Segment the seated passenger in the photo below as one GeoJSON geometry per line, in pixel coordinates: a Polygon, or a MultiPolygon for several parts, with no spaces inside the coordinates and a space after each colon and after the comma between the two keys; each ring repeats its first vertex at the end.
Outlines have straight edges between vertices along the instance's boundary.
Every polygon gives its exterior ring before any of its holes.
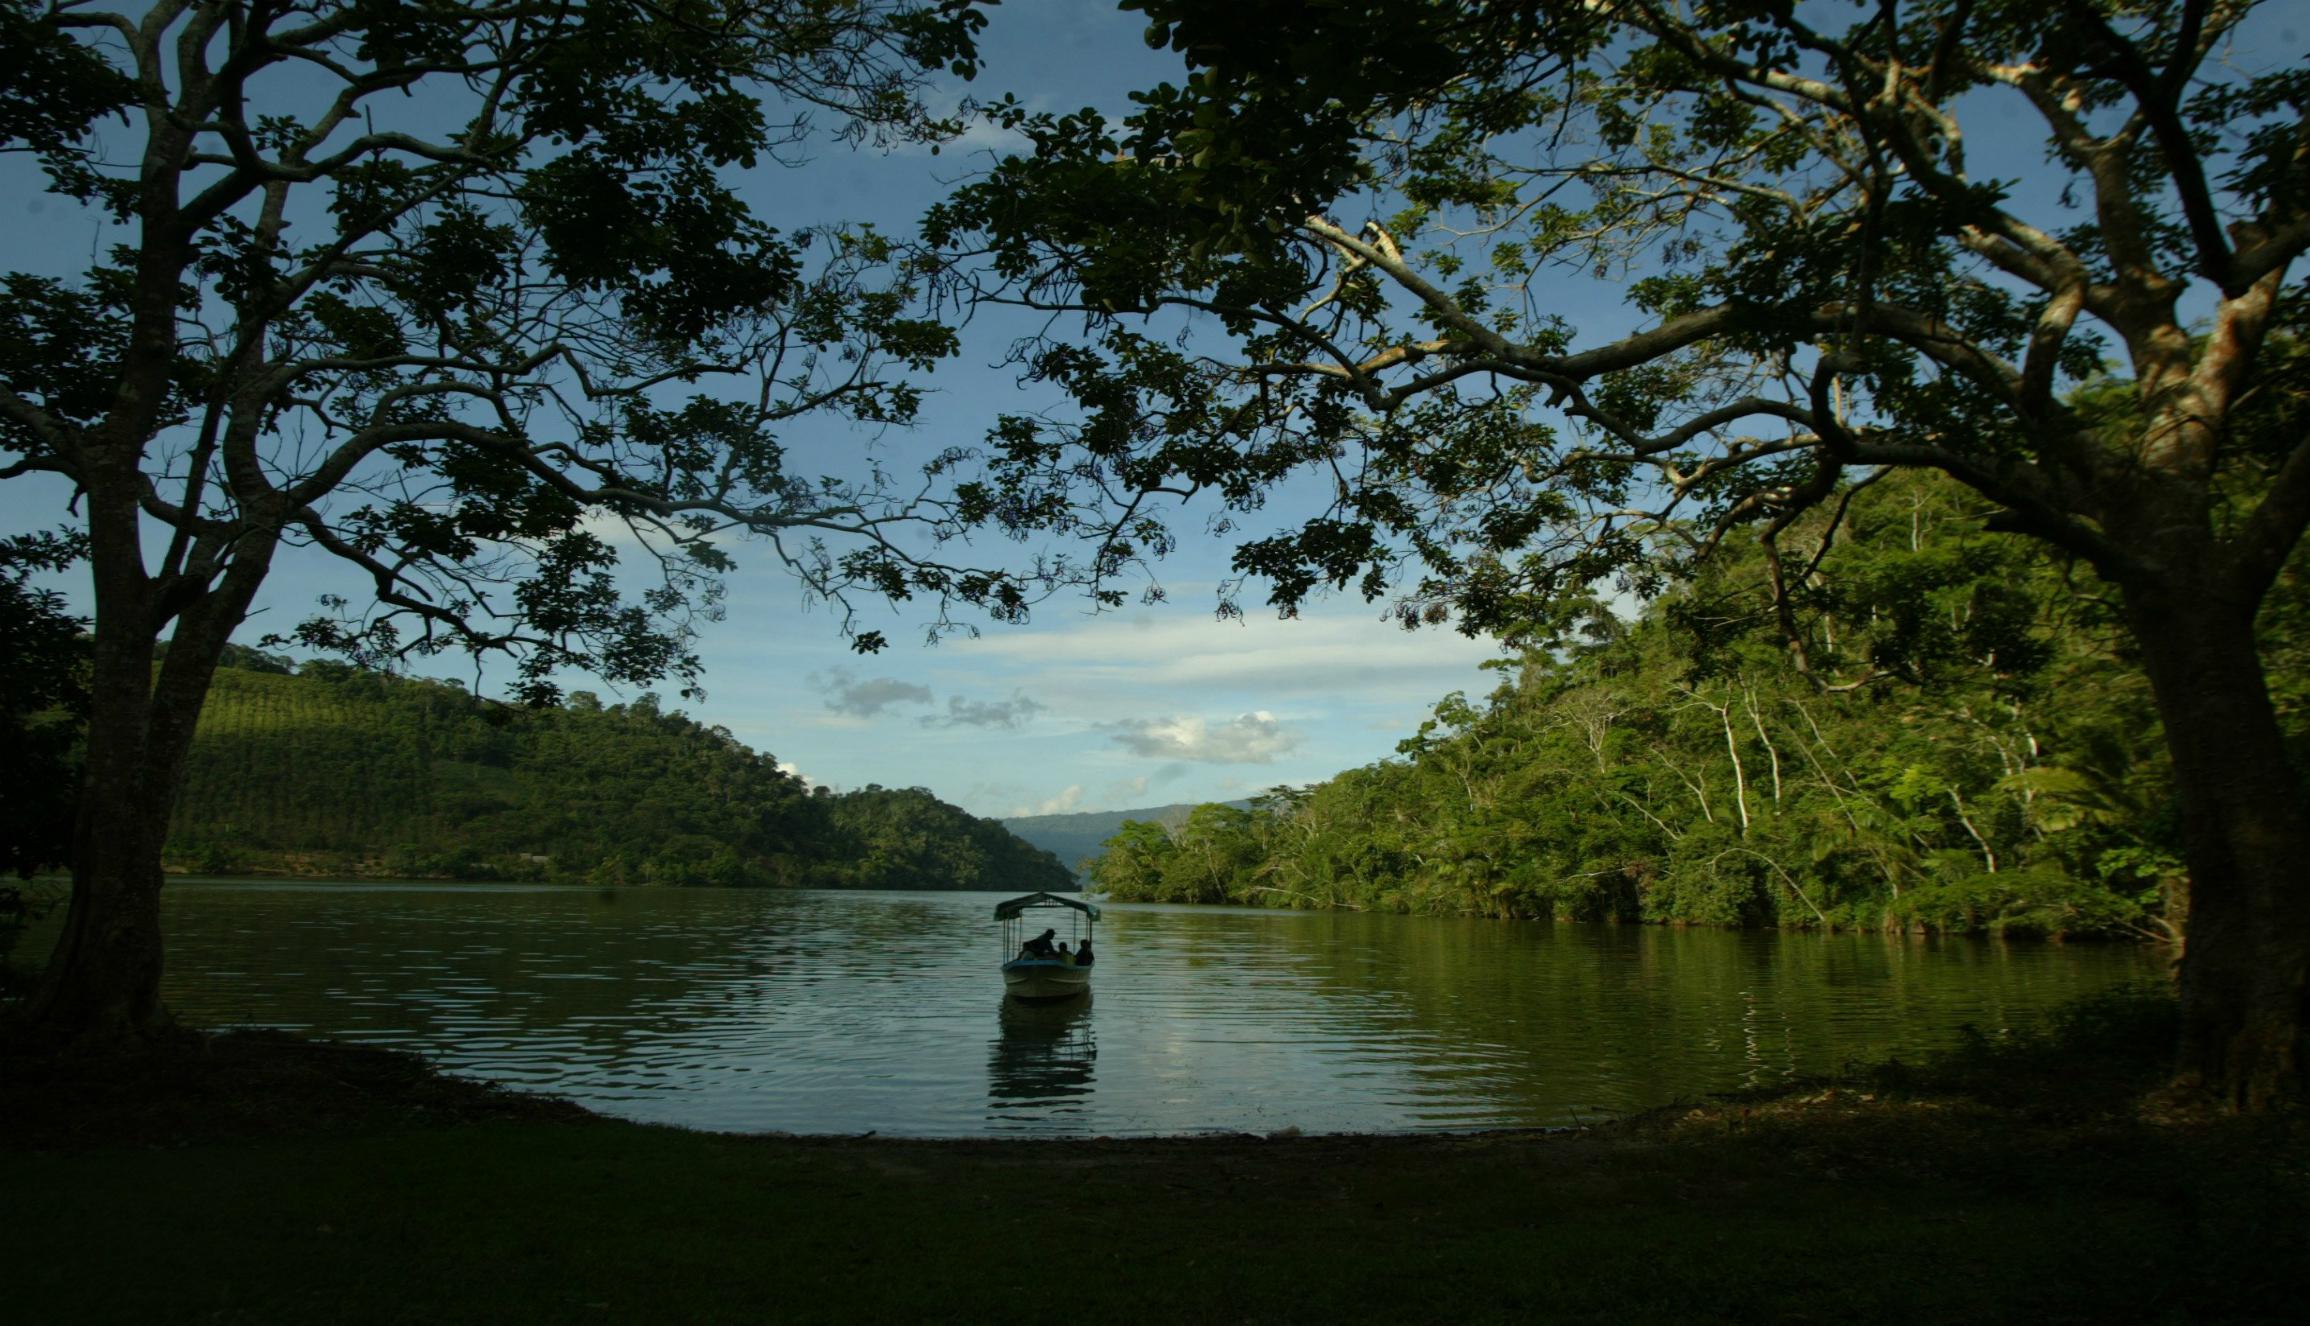
{"type": "Polygon", "coordinates": [[[1094,960],[1094,955],[1092,949],[1092,940],[1086,936],[1080,943],[1074,954],[1074,965],[1085,967],[1092,965],[1094,960]]]}
{"type": "Polygon", "coordinates": [[[1046,959],[1055,957],[1056,951],[1052,942],[1055,935],[1055,929],[1046,929],[1042,934],[1028,940],[1024,946],[1024,951],[1033,957],[1046,959]]]}
{"type": "Polygon", "coordinates": [[[1066,943],[1062,942],[1057,945],[1057,956],[1060,961],[1069,965],[1074,965],[1075,959],[1066,943]]]}

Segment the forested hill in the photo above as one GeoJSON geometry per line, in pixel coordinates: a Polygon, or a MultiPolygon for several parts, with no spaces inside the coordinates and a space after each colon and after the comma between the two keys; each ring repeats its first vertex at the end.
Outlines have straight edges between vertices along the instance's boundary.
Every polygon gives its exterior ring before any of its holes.
{"type": "MultiPolygon", "coordinates": [[[[1182,825],[1196,808],[1195,803],[1181,803],[1138,809],[1005,817],[1001,823],[1021,838],[1048,851],[1071,868],[1079,868],[1101,852],[1104,844],[1128,822],[1139,821],[1168,826],[1182,825]]],[[[1250,801],[1225,803],[1237,807],[1250,806],[1250,801]]]]}
{"type": "Polygon", "coordinates": [[[581,692],[560,708],[519,708],[475,699],[456,684],[382,676],[317,662],[290,676],[287,661],[236,650],[239,666],[220,669],[201,723],[168,847],[169,865],[197,871],[564,881],[586,883],[928,889],[1056,890],[1074,887],[1058,858],[921,790],[873,788],[838,795],[810,788],[728,734],[659,708],[653,696],[610,707],[581,692]]]}
{"type": "MultiPolygon", "coordinates": [[[[1183,825],[1126,824],[1091,872],[1092,884],[1117,898],[1731,925],[1854,926],[2176,937],[2188,898],[2159,717],[2111,602],[2090,592],[2092,574],[1983,527],[1986,508],[1952,483],[1925,475],[1891,475],[1853,493],[1832,538],[1819,512],[1781,534],[1782,573],[1793,581],[1818,557],[1784,615],[1776,610],[1771,559],[1754,538],[1728,539],[1697,579],[1667,587],[1634,622],[1593,607],[1557,649],[1513,659],[1488,700],[1449,695],[1393,758],[1239,808],[1199,806],[1183,825]]],[[[2271,694],[2298,761],[2310,764],[2310,594],[2299,555],[2266,604],[2259,626],[2271,694]]]]}

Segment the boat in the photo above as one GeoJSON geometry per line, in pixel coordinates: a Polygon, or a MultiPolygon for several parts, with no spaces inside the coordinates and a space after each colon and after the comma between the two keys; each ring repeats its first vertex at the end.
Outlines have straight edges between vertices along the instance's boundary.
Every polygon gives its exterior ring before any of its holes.
{"type": "Polygon", "coordinates": [[[1068,911],[1068,943],[1076,945],[1089,940],[1100,911],[1094,904],[1044,891],[997,903],[994,916],[1002,923],[1003,952],[1006,956],[1002,969],[1007,996],[1018,1000],[1045,1001],[1082,997],[1089,993],[1092,965],[1078,965],[1069,959],[1022,956],[1026,914],[1050,908],[1068,911]]]}

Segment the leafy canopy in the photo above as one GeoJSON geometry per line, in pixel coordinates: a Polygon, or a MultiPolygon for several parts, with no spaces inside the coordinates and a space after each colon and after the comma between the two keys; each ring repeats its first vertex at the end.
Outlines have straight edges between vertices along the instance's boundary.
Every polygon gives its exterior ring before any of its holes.
{"type": "Polygon", "coordinates": [[[1009,419],[990,437],[991,487],[1017,495],[1004,514],[1093,537],[1111,573],[1171,544],[1165,502],[1205,494],[1230,530],[1293,474],[1329,491],[1319,513],[1240,544],[1234,564],[1288,610],[1325,586],[1401,592],[1402,618],[1547,635],[1551,602],[1617,572],[1648,588],[1661,557],[1756,525],[1770,548],[1796,515],[1885,468],[1940,469],[1991,500],[1994,525],[2040,537],[2123,583],[2191,575],[2248,616],[2310,516],[2310,466],[2299,430],[2238,427],[2257,395],[2302,390],[2275,377],[2265,348],[2306,306],[2295,262],[2310,239],[2304,64],[2275,49],[2272,13],[2250,0],[1916,0],[1888,4],[1514,0],[1294,5],[1249,0],[1137,0],[1150,42],[1181,54],[1186,80],[1142,92],[1125,121],[997,108],[1035,147],[958,194],[931,218],[963,297],[1085,314],[1084,336],[1025,347],[1028,369],[1071,390],[1083,408],[1072,420],[1009,419]],[[1625,307],[1576,325],[1565,309],[1602,277],[1625,307]],[[2077,401],[2107,371],[2123,384],[2123,422],[2077,401]]]}
{"type": "Polygon", "coordinates": [[[593,0],[583,3],[172,0],[120,13],[65,0],[5,0],[0,10],[0,135],[41,162],[52,195],[125,225],[130,239],[75,279],[17,271],[0,279],[0,478],[51,473],[86,494],[99,583],[145,600],[116,616],[154,634],[173,620],[218,640],[236,624],[281,545],[314,547],[357,569],[371,593],[331,601],[285,637],[368,661],[449,651],[518,655],[523,691],[547,699],[561,667],[626,681],[696,676],[693,624],[714,614],[733,538],[758,535],[813,590],[847,608],[851,592],[960,604],[1023,613],[1029,593],[1021,578],[938,560],[953,507],[874,470],[824,477],[793,469],[789,434],[811,418],[877,429],[914,420],[922,397],[909,378],[954,350],[952,331],[914,312],[912,279],[872,228],[787,227],[751,207],[733,181],[796,160],[820,117],[842,138],[934,142],[955,126],[924,111],[915,91],[928,70],[974,71],[975,5],[881,0],[593,0]],[[656,581],[636,594],[620,572],[619,543],[656,581]]]}

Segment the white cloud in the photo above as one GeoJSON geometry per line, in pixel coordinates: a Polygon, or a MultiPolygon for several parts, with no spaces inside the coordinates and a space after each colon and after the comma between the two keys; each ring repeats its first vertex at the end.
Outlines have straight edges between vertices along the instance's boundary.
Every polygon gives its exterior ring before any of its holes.
{"type": "Polygon", "coordinates": [[[1215,725],[1197,716],[1129,720],[1099,725],[1113,733],[1113,741],[1132,753],[1147,758],[1220,764],[1241,763],[1265,764],[1296,748],[1302,739],[1269,712],[1261,709],[1215,725]]]}
{"type": "Polygon", "coordinates": [[[1050,815],[1069,813],[1079,808],[1085,792],[1080,784],[1072,784],[1054,796],[1028,806],[1023,806],[1009,813],[1015,817],[1050,815]]]}
{"type": "MultiPolygon", "coordinates": [[[[688,536],[686,530],[675,536],[645,519],[639,529],[628,518],[601,507],[591,507],[579,518],[578,529],[599,539],[619,555],[621,565],[638,569],[649,565],[645,548],[667,550],[688,536]]],[[[721,529],[703,537],[704,543],[733,549],[743,538],[743,530],[721,529]]]]}
{"type": "Polygon", "coordinates": [[[1016,729],[1023,726],[1044,707],[1021,691],[1015,691],[1009,699],[994,701],[966,700],[959,696],[950,696],[946,714],[925,716],[918,721],[925,727],[971,727],[1016,729]]]}
{"type": "Polygon", "coordinates": [[[1342,695],[1423,707],[1449,690],[1481,687],[1476,665],[1501,653],[1496,643],[1435,629],[1406,632],[1362,611],[1332,609],[1290,621],[1261,618],[1225,623],[1183,608],[1168,612],[1097,618],[1052,628],[992,632],[962,647],[971,655],[1035,670],[1028,689],[1047,701],[1108,708],[1169,687],[1204,693],[1233,690],[1268,696],[1337,698],[1342,695]]]}
{"type": "Polygon", "coordinates": [[[1020,131],[999,125],[981,115],[969,120],[961,134],[941,145],[942,154],[985,152],[997,158],[1031,152],[1034,146],[1033,140],[1020,131]]]}
{"type": "MultiPolygon", "coordinates": [[[[925,109],[935,116],[960,118],[964,124],[960,134],[934,145],[909,141],[891,146],[891,155],[917,155],[966,156],[976,165],[1000,158],[1032,152],[1034,141],[1024,133],[997,123],[978,102],[965,96],[961,88],[933,89],[924,100],[925,109]]],[[[1029,99],[1028,108],[1038,111],[1048,109],[1042,96],[1029,99]]]]}
{"type": "Polygon", "coordinates": [[[933,694],[928,687],[889,677],[860,679],[846,669],[837,668],[810,675],[810,683],[827,694],[826,707],[834,712],[869,719],[896,704],[933,704],[933,694]]]}

